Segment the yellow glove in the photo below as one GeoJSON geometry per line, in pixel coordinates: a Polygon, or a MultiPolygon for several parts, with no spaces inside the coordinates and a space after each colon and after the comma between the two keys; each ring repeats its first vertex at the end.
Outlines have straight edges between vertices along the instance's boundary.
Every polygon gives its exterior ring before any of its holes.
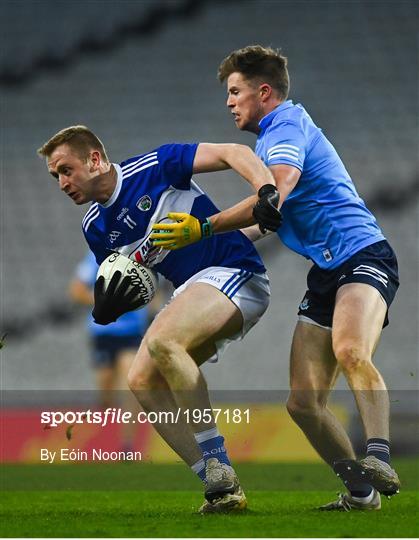
{"type": "Polygon", "coordinates": [[[174,223],[155,223],[152,227],[153,231],[149,238],[153,241],[153,246],[171,250],[179,249],[193,243],[197,242],[203,238],[207,238],[213,235],[210,220],[201,221],[195,217],[186,213],[168,213],[167,218],[176,222],[174,223]]]}

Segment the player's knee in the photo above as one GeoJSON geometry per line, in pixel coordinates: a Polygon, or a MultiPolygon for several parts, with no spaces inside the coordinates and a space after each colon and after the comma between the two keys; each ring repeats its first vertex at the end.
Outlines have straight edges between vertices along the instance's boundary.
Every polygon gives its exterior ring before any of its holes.
{"type": "Polygon", "coordinates": [[[370,354],[362,347],[352,342],[346,342],[341,344],[336,344],[334,347],[334,352],[337,362],[344,372],[352,372],[360,369],[371,362],[370,354]]]}
{"type": "Polygon", "coordinates": [[[156,334],[148,338],[147,343],[147,348],[151,357],[159,368],[163,371],[170,368],[172,360],[179,348],[179,345],[174,338],[167,338],[167,336],[160,334],[156,334]]]}

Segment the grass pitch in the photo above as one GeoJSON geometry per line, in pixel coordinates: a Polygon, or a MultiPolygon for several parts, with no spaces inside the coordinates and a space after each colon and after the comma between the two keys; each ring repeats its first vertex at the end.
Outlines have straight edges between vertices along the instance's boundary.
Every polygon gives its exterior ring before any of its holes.
{"type": "Polygon", "coordinates": [[[271,464],[267,465],[243,464],[236,467],[249,500],[249,510],[239,515],[213,515],[201,516],[196,513],[203,499],[201,486],[188,469],[181,465],[122,464],[45,465],[27,466],[11,465],[2,467],[2,495],[0,521],[0,536],[7,537],[415,537],[419,535],[419,460],[405,460],[395,462],[404,486],[402,493],[390,500],[384,499],[381,512],[323,513],[315,508],[333,499],[340,486],[326,466],[319,464],[271,464]]]}

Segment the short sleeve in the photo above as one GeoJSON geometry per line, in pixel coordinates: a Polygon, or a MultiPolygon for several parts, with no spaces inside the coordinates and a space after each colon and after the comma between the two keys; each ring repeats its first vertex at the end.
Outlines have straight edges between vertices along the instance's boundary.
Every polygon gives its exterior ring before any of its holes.
{"type": "Polygon", "coordinates": [[[286,164],[297,168],[302,172],[305,158],[307,142],[305,133],[300,126],[290,122],[283,122],[274,126],[265,136],[266,157],[265,162],[267,166],[279,164],[286,164]]]}
{"type": "Polygon", "coordinates": [[[89,251],[80,263],[77,265],[75,274],[76,278],[85,284],[90,287],[95,283],[98,267],[93,253],[89,251]]]}
{"type": "Polygon", "coordinates": [[[160,147],[158,153],[161,169],[168,184],[179,189],[189,189],[193,170],[193,164],[198,145],[199,144],[168,144],[160,147]]]}

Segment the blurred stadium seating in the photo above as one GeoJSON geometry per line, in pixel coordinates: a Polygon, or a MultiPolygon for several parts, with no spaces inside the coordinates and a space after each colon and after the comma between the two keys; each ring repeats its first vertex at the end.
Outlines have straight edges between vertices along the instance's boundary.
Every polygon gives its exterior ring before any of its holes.
{"type": "MultiPolygon", "coordinates": [[[[93,379],[88,373],[83,318],[67,310],[66,287],[70,274],[85,249],[79,222],[85,210],[76,208],[59,191],[35,151],[47,138],[64,126],[80,123],[90,126],[104,141],[112,159],[116,161],[170,141],[243,142],[253,146],[254,137],[237,131],[224,106],[225,91],[216,80],[217,65],[231,50],[254,42],[280,47],[289,58],[292,100],[302,102],[338,149],[354,179],[361,196],[372,203],[380,224],[399,255],[402,285],[391,314],[392,325],[385,331],[376,359],[391,389],[415,390],[418,379],[418,281],[417,72],[416,32],[418,7],[416,2],[254,1],[229,2],[133,1],[18,2],[2,1],[0,81],[2,126],[2,278],[3,328],[9,331],[2,361],[3,387],[11,389],[93,389],[93,379]]],[[[269,312],[244,342],[230,349],[220,365],[205,370],[211,387],[217,389],[287,389],[288,380],[288,353],[296,308],[303,294],[308,263],[267,239],[260,244],[271,275],[273,297],[269,312]]],[[[222,208],[250,193],[246,185],[229,173],[198,180],[222,208]]]]}

